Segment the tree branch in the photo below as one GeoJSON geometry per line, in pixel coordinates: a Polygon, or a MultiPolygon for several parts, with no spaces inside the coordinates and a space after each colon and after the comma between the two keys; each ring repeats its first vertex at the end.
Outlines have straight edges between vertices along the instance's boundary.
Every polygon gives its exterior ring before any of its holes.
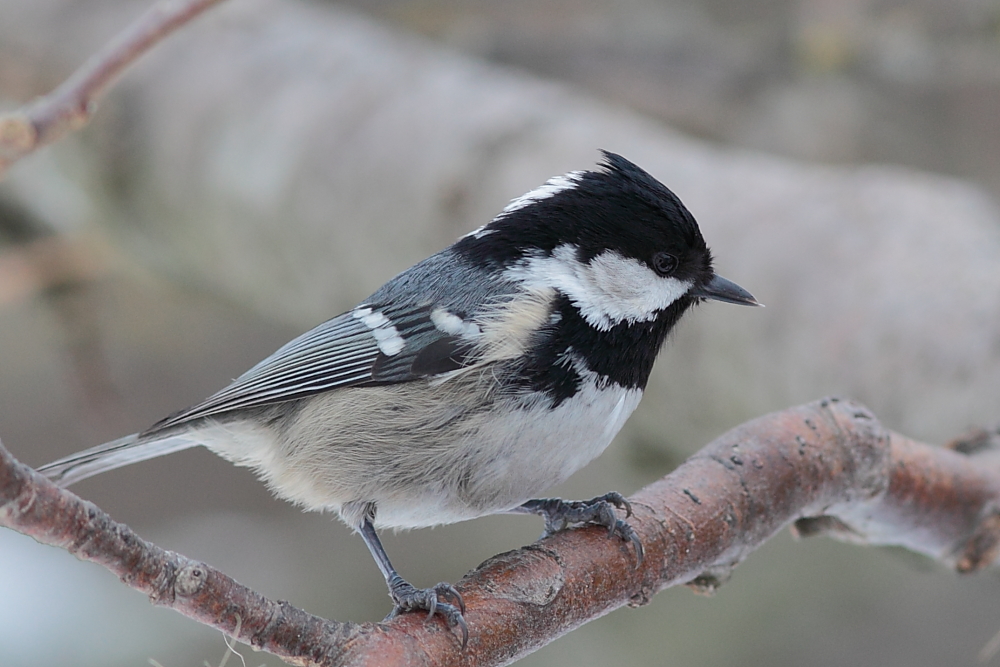
{"type": "Polygon", "coordinates": [[[147,543],[95,506],[52,484],[0,448],[0,524],[109,568],[128,585],[149,595],[152,600],[298,665],[499,665],[530,653],[563,634],[618,607],[643,605],[658,591],[681,582],[709,592],[722,583],[737,564],[780,529],[794,522],[799,535],[825,534],[859,543],[904,546],[968,573],[996,562],[1000,548],[1000,461],[993,434],[981,434],[940,449],[885,430],[868,410],[855,402],[828,399],[764,416],[735,428],[701,450],[672,473],[630,498],[636,515],[630,520],[645,545],[646,559],[638,568],[631,549],[597,529],[569,531],[486,561],[458,585],[468,607],[470,645],[463,651],[458,637],[439,619],[428,621],[424,614],[408,614],[382,624],[355,624],[319,619],[285,603],[270,601],[210,567],[147,543]]]}
{"type": "Polygon", "coordinates": [[[222,0],[160,0],[156,4],[82,65],[75,73],[52,92],[33,101],[12,113],[0,115],[0,179],[13,162],[85,125],[96,109],[96,102],[129,65],[165,37],[222,0]]]}

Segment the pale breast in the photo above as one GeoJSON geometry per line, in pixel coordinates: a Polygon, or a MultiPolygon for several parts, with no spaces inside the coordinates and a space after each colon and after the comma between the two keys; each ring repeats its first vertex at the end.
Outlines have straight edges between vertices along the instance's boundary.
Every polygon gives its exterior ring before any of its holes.
{"type": "Polygon", "coordinates": [[[246,436],[237,425],[215,426],[209,447],[237,463],[254,468],[276,494],[308,509],[337,511],[363,503],[376,503],[378,527],[411,528],[450,523],[510,509],[558,484],[603,452],[640,401],[641,390],[610,385],[601,389],[587,377],[577,394],[554,407],[542,393],[527,397],[495,396],[482,385],[495,386],[488,369],[435,386],[420,382],[336,391],[311,399],[285,427],[264,434],[256,430],[251,440],[261,444],[248,447],[222,442],[246,436]]]}

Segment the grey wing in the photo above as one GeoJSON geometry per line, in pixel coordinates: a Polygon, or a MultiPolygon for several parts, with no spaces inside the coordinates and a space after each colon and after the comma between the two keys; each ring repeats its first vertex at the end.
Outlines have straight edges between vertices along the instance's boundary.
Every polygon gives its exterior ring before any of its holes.
{"type": "Polygon", "coordinates": [[[463,367],[470,359],[471,347],[467,341],[439,330],[430,319],[431,305],[393,307],[369,304],[329,320],[291,341],[242,375],[225,388],[198,404],[174,414],[155,424],[141,435],[146,435],[200,419],[234,411],[280,403],[343,387],[404,382],[431,376],[463,367]],[[373,314],[374,318],[364,318],[363,312],[373,314]],[[372,326],[378,322],[384,322],[384,326],[372,326]]]}

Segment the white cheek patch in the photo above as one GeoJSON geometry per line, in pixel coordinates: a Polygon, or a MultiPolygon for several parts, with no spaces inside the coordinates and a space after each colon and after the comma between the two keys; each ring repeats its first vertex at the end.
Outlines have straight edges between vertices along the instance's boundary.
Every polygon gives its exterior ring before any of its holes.
{"type": "Polygon", "coordinates": [[[586,264],[577,260],[577,248],[569,243],[556,248],[550,256],[529,257],[506,271],[506,277],[520,282],[529,287],[545,286],[554,288],[568,297],[590,324],[600,330],[607,330],[622,322],[648,321],[685,294],[692,286],[692,282],[657,275],[652,269],[635,259],[625,257],[614,251],[605,251],[586,264]]]}
{"type": "Polygon", "coordinates": [[[370,329],[372,334],[376,341],[380,351],[387,356],[393,356],[397,354],[403,349],[405,342],[396,329],[385,315],[368,307],[358,307],[353,311],[352,315],[370,329]]]}
{"type": "Polygon", "coordinates": [[[617,321],[624,320],[643,321],[653,319],[657,311],[665,309],[689,291],[694,283],[658,275],[645,264],[635,259],[625,257],[613,251],[607,251],[597,256],[583,269],[585,289],[595,285],[596,290],[588,295],[596,310],[617,321]]]}

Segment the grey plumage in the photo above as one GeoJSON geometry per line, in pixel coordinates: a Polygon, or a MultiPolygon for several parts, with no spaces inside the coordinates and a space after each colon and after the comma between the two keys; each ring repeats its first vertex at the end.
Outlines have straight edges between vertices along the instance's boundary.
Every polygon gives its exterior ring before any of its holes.
{"type": "MultiPolygon", "coordinates": [[[[332,319],[293,340],[208,399],[164,419],[145,431],[62,459],[39,469],[63,486],[108,470],[201,444],[236,464],[256,470],[277,495],[306,507],[346,513],[366,502],[378,505],[377,526],[415,527],[465,519],[510,508],[565,478],[604,449],[617,428],[585,455],[572,454],[570,465],[549,462],[578,447],[562,420],[603,431],[604,425],[590,422],[610,418],[621,396],[604,396],[604,409],[549,414],[551,401],[542,395],[505,396],[503,376],[512,373],[530,338],[550,318],[552,290],[526,291],[513,282],[498,280],[487,284],[469,279],[452,283],[444,268],[461,275],[464,263],[447,250],[411,268],[373,294],[354,310],[332,319]],[[407,345],[394,356],[383,355],[370,328],[354,314],[371,304],[390,319],[407,345]],[[452,341],[440,354],[463,353],[451,373],[429,375],[416,393],[404,380],[414,380],[414,362],[437,344],[452,341]],[[464,340],[440,330],[431,320],[434,310],[460,313],[479,333],[478,340],[464,340]]],[[[440,360],[421,359],[423,366],[440,368],[440,360]]],[[[345,522],[357,526],[357,516],[344,516],[345,522]]]]}
{"type": "Polygon", "coordinates": [[[460,595],[450,586],[416,590],[396,573],[377,537],[375,527],[416,528],[518,509],[545,515],[548,526],[598,522],[643,555],[638,535],[612,511],[629,505],[618,493],[583,502],[528,501],[569,476],[604,451],[638,404],[661,344],[685,311],[703,298],[755,305],[750,294],[713,273],[711,255],[692,216],[668,189],[622,157],[608,153],[602,170],[560,176],[511,203],[493,221],[389,281],[358,306],[296,338],[212,396],[137,433],[39,468],[63,486],[113,468],[202,444],[235,464],[252,468],[276,494],[309,509],[333,511],[360,532],[385,577],[397,612],[422,609],[443,615],[467,637],[460,595]]]}
{"type": "Polygon", "coordinates": [[[202,444],[197,439],[181,434],[154,437],[148,440],[141,440],[138,434],[132,434],[74,454],[41,467],[39,471],[60,485],[65,487],[97,474],[135,463],[169,454],[202,444]]]}
{"type": "Polygon", "coordinates": [[[583,404],[552,411],[552,400],[540,392],[512,395],[503,390],[530,340],[551,315],[552,290],[527,292],[513,283],[499,280],[486,286],[467,280],[446,290],[441,265],[462,266],[447,250],[400,275],[351,312],[338,316],[292,341],[205,401],[168,417],[146,431],[57,461],[39,470],[64,486],[107,470],[201,444],[235,464],[253,468],[277,495],[309,509],[338,511],[349,525],[357,525],[366,502],[377,505],[376,526],[417,527],[462,520],[509,509],[563,480],[602,451],[637,404],[641,391],[621,389],[588,397],[583,404]],[[479,340],[464,342],[465,358],[453,371],[425,379],[419,392],[400,380],[411,379],[413,362],[436,343],[457,338],[438,329],[430,320],[435,308],[462,313],[479,330],[479,340]],[[406,337],[406,347],[391,358],[381,354],[371,330],[351,313],[380,302],[393,323],[410,322],[397,334],[406,337]],[[403,295],[418,293],[426,300],[409,305],[403,295]]]}

